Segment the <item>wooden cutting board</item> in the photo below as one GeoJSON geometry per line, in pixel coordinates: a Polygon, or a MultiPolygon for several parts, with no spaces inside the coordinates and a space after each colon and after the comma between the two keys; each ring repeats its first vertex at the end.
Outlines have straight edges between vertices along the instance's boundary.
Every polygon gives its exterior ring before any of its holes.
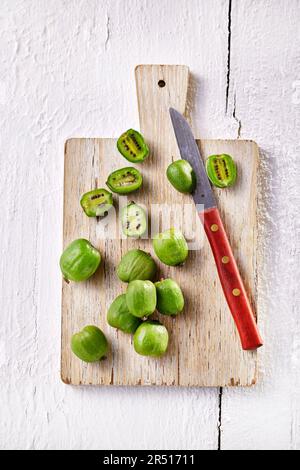
{"type": "MultiPolygon", "coordinates": [[[[152,226],[161,222],[164,229],[169,228],[172,220],[180,223],[186,236],[192,243],[188,260],[183,267],[167,267],[158,262],[160,272],[158,277],[172,277],[181,285],[185,296],[186,306],[184,312],[175,319],[159,316],[170,332],[170,345],[165,357],[158,359],[142,357],[136,354],[133,348],[131,336],[109,327],[106,321],[106,313],[110,304],[117,295],[125,291],[126,287],[116,276],[116,267],[122,255],[130,248],[137,247],[153,253],[151,240],[129,240],[118,238],[118,219],[112,215],[102,221],[86,217],[79,204],[80,196],[92,188],[103,187],[110,171],[129,165],[116,149],[116,139],[98,138],[81,138],[67,140],[65,148],[64,209],[64,248],[74,239],[82,237],[90,240],[101,252],[103,260],[100,270],[89,281],[82,283],[63,283],[62,294],[62,344],[61,373],[62,379],[66,384],[119,385],[238,386],[254,385],[257,377],[257,352],[242,352],[238,335],[221,289],[212,254],[189,196],[179,194],[167,181],[165,172],[169,162],[180,157],[175,140],[168,112],[170,105],[184,114],[188,95],[189,72],[186,66],[175,66],[141,65],[135,71],[141,131],[150,147],[152,155],[138,167],[144,175],[144,189],[130,196],[134,201],[146,205],[151,215],[152,226]],[[70,352],[70,341],[72,334],[89,324],[98,325],[106,334],[111,346],[107,359],[95,364],[84,364],[70,352]],[[159,216],[162,206],[167,209],[167,215],[159,216]],[[173,211],[173,215],[168,213],[169,206],[173,211]]],[[[256,256],[257,200],[256,180],[258,159],[258,147],[253,141],[198,140],[203,159],[214,153],[230,153],[237,163],[239,175],[236,186],[227,190],[216,190],[216,196],[243,279],[256,311],[256,286],[258,273],[256,256]]],[[[124,203],[124,197],[115,196],[115,201],[118,215],[118,205],[124,203]]]]}

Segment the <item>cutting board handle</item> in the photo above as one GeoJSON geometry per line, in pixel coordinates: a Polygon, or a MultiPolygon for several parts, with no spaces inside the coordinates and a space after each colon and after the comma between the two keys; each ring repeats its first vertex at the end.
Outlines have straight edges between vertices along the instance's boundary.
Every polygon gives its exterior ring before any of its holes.
{"type": "Polygon", "coordinates": [[[183,114],[186,108],[189,76],[189,67],[182,65],[138,65],[135,69],[135,75],[137,91],[138,105],[141,131],[149,143],[158,139],[162,139],[164,135],[173,135],[169,115],[169,108],[173,107],[183,114]],[[164,134],[169,131],[170,134],[164,134]]]}

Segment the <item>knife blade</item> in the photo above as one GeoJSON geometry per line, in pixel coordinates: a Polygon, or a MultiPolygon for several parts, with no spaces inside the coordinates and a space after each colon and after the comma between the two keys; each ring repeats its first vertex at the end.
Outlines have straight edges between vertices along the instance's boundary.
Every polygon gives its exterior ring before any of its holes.
{"type": "Polygon", "coordinates": [[[203,161],[201,157],[200,152],[190,127],[183,115],[173,108],[169,108],[170,115],[181,158],[188,161],[193,168],[197,179],[197,184],[193,196],[196,207],[212,250],[223,291],[240,336],[242,346],[244,350],[255,350],[264,344],[259,333],[254,314],[243,283],[223,224],[217,206],[215,197],[206,173],[203,161]]]}
{"type": "Polygon", "coordinates": [[[174,131],[181,157],[189,162],[193,168],[197,178],[197,184],[194,192],[192,195],[196,205],[203,205],[205,209],[216,207],[216,202],[215,197],[205,171],[204,165],[196,142],[189,125],[182,115],[173,108],[169,110],[174,131]]]}

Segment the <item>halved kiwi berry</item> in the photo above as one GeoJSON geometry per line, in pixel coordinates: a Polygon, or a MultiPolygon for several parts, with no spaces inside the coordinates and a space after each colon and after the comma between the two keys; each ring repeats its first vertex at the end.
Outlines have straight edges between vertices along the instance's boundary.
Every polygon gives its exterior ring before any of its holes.
{"type": "Polygon", "coordinates": [[[136,169],[132,167],[126,167],[115,171],[110,174],[106,183],[110,190],[116,193],[121,194],[127,194],[132,192],[140,188],[142,184],[143,180],[141,173],[136,169]]]}
{"type": "Polygon", "coordinates": [[[231,156],[226,154],[219,155],[211,155],[206,161],[206,171],[208,176],[210,180],[213,185],[219,188],[224,188],[232,186],[235,183],[237,175],[237,168],[235,163],[231,156]]]}
{"type": "Polygon", "coordinates": [[[122,212],[121,219],[122,230],[124,234],[129,237],[141,237],[145,232],[147,228],[147,220],[145,212],[142,207],[136,204],[132,200],[127,206],[123,208],[122,212]]]}
{"type": "Polygon", "coordinates": [[[129,129],[120,136],[117,142],[117,147],[119,151],[128,161],[132,162],[137,163],[141,162],[145,160],[149,154],[149,149],[142,135],[138,132],[133,129],[129,129]]]}
{"type": "Polygon", "coordinates": [[[80,203],[85,213],[89,217],[101,217],[105,216],[113,205],[113,197],[111,193],[105,189],[101,188],[100,189],[96,189],[88,192],[84,194],[81,198],[80,203]]]}

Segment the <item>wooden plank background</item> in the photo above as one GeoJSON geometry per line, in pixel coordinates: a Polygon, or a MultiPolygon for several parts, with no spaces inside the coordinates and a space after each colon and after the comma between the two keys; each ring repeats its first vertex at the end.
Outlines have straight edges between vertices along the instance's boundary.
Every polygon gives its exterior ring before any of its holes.
{"type": "Polygon", "coordinates": [[[2,449],[249,449],[300,449],[300,406],[299,233],[297,229],[299,206],[299,173],[300,71],[299,0],[138,0],[38,1],[22,0],[2,0],[0,4],[1,42],[0,64],[1,180],[1,291],[0,386],[1,400],[0,445],[2,449]],[[116,137],[127,127],[139,127],[133,67],[145,62],[188,64],[192,73],[193,105],[191,110],[194,135],[207,139],[255,139],[260,149],[258,175],[259,241],[257,251],[260,262],[260,275],[258,284],[259,314],[265,346],[259,351],[259,385],[249,388],[201,389],[166,387],[69,387],[60,382],[61,278],[58,262],[62,249],[63,166],[64,142],[71,137],[116,137]]]}

